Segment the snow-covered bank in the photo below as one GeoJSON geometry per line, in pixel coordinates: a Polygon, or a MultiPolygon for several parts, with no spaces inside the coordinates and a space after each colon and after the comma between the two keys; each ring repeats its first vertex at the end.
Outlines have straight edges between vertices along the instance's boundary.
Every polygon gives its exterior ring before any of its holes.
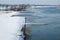
{"type": "Polygon", "coordinates": [[[25,17],[10,17],[13,15],[17,15],[19,13],[17,12],[13,12],[9,13],[11,12],[8,13],[4,12],[0,12],[0,40],[23,40],[23,37],[17,35],[22,35],[22,34],[21,30],[25,23],[25,17]]]}

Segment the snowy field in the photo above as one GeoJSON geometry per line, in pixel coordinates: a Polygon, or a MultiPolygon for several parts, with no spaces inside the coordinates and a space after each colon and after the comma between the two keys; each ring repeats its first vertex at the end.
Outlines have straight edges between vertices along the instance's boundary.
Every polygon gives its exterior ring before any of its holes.
{"type": "Polygon", "coordinates": [[[17,35],[23,35],[22,33],[24,32],[21,32],[21,30],[25,23],[25,17],[10,17],[13,15],[18,15],[20,13],[11,11],[8,12],[4,11],[5,12],[1,11],[0,12],[0,40],[23,40],[23,36],[22,37],[17,35]]]}

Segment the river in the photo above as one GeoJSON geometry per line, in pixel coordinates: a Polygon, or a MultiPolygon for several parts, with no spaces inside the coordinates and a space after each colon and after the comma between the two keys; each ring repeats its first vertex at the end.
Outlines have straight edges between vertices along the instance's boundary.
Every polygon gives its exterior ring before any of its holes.
{"type": "Polygon", "coordinates": [[[29,35],[27,38],[27,40],[60,40],[60,9],[59,9],[55,7],[44,7],[42,8],[31,8],[26,11],[20,12],[20,14],[21,12],[20,17],[21,15],[26,17],[26,23],[31,23],[33,24],[28,24],[27,26],[29,30],[30,30],[29,35]],[[34,24],[35,23],[37,24],[34,24]]]}
{"type": "MultiPolygon", "coordinates": [[[[20,32],[22,30],[18,31],[20,29],[20,27],[22,27],[23,25],[21,25],[21,23],[25,23],[26,22],[26,23],[30,23],[30,24],[27,24],[27,28],[31,31],[28,32],[27,40],[60,40],[60,9],[56,8],[56,7],[42,7],[42,8],[30,8],[25,11],[20,11],[20,12],[19,11],[17,16],[19,16],[19,17],[13,17],[11,18],[9,17],[9,18],[7,18],[8,15],[5,16],[3,15],[3,16],[0,14],[0,40],[5,40],[6,39],[6,40],[21,40],[21,36],[17,36],[20,35],[20,32]],[[21,25],[20,27],[17,26],[21,25]],[[21,16],[24,16],[21,18],[21,16]],[[27,19],[25,20],[25,18],[27,19]],[[1,24],[3,24],[2,26],[1,24]],[[6,25],[5,25],[6,22],[6,25]],[[16,22],[16,24],[15,23],[16,22]],[[23,19],[23,20],[22,20],[23,19]],[[8,24],[8,25],[7,25],[8,24]],[[9,26],[10,25],[10,26],[9,26]],[[13,31],[12,31],[13,30],[13,31]],[[19,32],[19,33],[18,33],[19,32]]],[[[15,16],[16,16],[16,15],[15,16]]]]}

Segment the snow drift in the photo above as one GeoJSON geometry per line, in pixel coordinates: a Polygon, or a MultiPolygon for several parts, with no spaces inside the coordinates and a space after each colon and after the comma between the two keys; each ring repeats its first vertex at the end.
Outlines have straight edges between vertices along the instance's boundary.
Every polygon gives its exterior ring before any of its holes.
{"type": "Polygon", "coordinates": [[[23,40],[23,37],[21,36],[17,36],[20,35],[24,35],[22,33],[24,32],[21,32],[21,30],[25,23],[25,17],[10,17],[13,15],[17,15],[19,13],[17,12],[10,12],[8,13],[4,12],[0,12],[0,40],[23,40]]]}

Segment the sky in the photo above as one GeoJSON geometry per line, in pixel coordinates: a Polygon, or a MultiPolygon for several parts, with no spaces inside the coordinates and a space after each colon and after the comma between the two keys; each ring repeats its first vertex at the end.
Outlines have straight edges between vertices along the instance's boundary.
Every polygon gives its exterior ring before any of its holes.
{"type": "Polygon", "coordinates": [[[45,4],[43,5],[47,4],[54,5],[59,5],[60,4],[60,0],[0,0],[0,3],[3,4],[45,4]]]}

